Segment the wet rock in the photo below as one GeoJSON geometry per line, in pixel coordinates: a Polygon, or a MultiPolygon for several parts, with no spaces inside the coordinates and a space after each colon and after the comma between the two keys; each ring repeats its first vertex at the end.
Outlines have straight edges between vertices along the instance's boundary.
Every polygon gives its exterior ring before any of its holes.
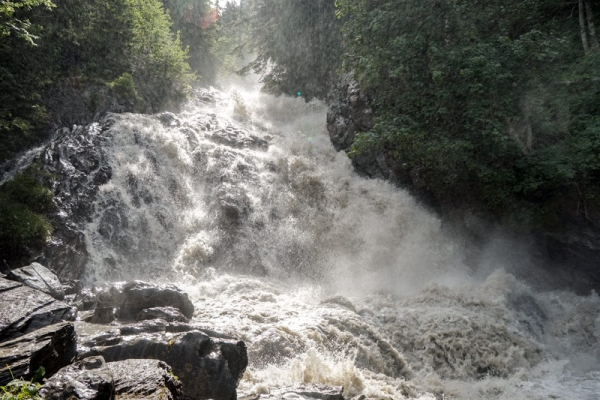
{"type": "MultiPolygon", "coordinates": [[[[330,110],[327,115],[327,128],[332,144],[337,151],[349,151],[357,133],[369,131],[374,126],[373,113],[369,105],[369,95],[361,90],[351,74],[345,74],[340,78],[328,97],[328,103],[330,110]]],[[[376,178],[388,179],[390,175],[384,154],[360,154],[353,158],[352,162],[355,169],[360,175],[376,178]]]]}
{"type": "Polygon", "coordinates": [[[278,389],[273,390],[268,394],[262,394],[255,396],[249,396],[241,398],[240,400],[280,400],[291,399],[314,400],[343,400],[343,387],[339,386],[330,386],[322,384],[303,384],[295,387],[278,389]]]}
{"type": "Polygon", "coordinates": [[[44,293],[16,282],[0,278],[0,341],[13,339],[50,325],[65,321],[71,321],[75,319],[76,311],[73,307],[59,301],[44,293]]]}
{"type": "MultiPolygon", "coordinates": [[[[242,341],[212,337],[191,326],[182,325],[178,323],[167,324],[159,319],[92,334],[91,336],[81,335],[79,345],[80,356],[84,357],[96,355],[102,356],[109,362],[131,359],[151,359],[164,361],[172,367],[174,374],[180,378],[184,385],[184,398],[201,399],[230,400],[236,398],[236,388],[248,363],[246,346],[242,341]],[[193,329],[179,333],[179,329],[193,329]]],[[[77,329],[81,332],[89,331],[81,322],[77,329]]]]}
{"type": "Polygon", "coordinates": [[[236,129],[232,127],[228,127],[214,132],[207,136],[214,142],[235,148],[249,148],[263,151],[268,149],[269,145],[267,141],[254,135],[248,133],[239,129],[236,129]]]}
{"type": "Polygon", "coordinates": [[[94,210],[94,202],[99,186],[110,179],[112,172],[107,163],[102,144],[110,139],[110,135],[105,128],[111,124],[111,115],[98,123],[82,126],[75,125],[71,128],[61,128],[54,131],[52,141],[40,151],[36,161],[40,162],[42,168],[52,176],[61,178],[50,181],[57,209],[49,218],[53,228],[51,240],[38,261],[57,273],[58,278],[63,281],[80,279],[83,275],[88,256],[84,231],[90,216],[94,210]]]}
{"type": "Polygon", "coordinates": [[[113,307],[98,307],[94,309],[93,314],[88,322],[94,323],[101,324],[107,324],[114,321],[116,319],[115,310],[113,307]]]}
{"type": "Polygon", "coordinates": [[[177,376],[172,373],[171,367],[162,361],[153,360],[131,359],[118,362],[111,362],[107,364],[115,379],[115,387],[117,398],[127,398],[161,400],[176,400],[180,398],[182,394],[182,383],[177,376]]]}
{"type": "Polygon", "coordinates": [[[115,397],[115,385],[113,374],[102,357],[89,357],[63,368],[50,378],[40,389],[40,394],[44,399],[61,400],[75,399],[84,400],[113,400],[115,397]]]}
{"type": "Polygon", "coordinates": [[[181,124],[179,120],[176,115],[170,112],[163,112],[156,115],[156,116],[161,123],[166,127],[171,127],[180,126],[181,124]]]}
{"type": "Polygon", "coordinates": [[[155,319],[162,319],[168,322],[187,322],[190,320],[184,316],[179,310],[173,307],[156,307],[152,308],[145,309],[138,313],[136,317],[138,321],[144,320],[155,319]]]}
{"type": "Polygon", "coordinates": [[[29,287],[36,289],[49,295],[56,299],[60,300],[64,300],[65,293],[61,283],[56,275],[47,268],[38,263],[33,262],[31,265],[9,271],[7,275],[9,279],[20,282],[29,287]]]}
{"type": "Polygon", "coordinates": [[[12,380],[11,371],[15,378],[30,379],[37,369],[42,366],[46,369],[46,376],[51,376],[63,367],[72,362],[76,355],[76,336],[73,324],[68,321],[44,327],[15,339],[0,343],[0,386],[12,380]]]}
{"type": "Polygon", "coordinates": [[[155,285],[140,281],[131,281],[133,282],[117,283],[112,285],[99,291],[97,308],[116,308],[116,316],[121,319],[132,320],[136,318],[138,314],[144,310],[159,307],[172,307],[178,310],[188,319],[193,317],[194,307],[187,294],[174,285],[155,285]]]}

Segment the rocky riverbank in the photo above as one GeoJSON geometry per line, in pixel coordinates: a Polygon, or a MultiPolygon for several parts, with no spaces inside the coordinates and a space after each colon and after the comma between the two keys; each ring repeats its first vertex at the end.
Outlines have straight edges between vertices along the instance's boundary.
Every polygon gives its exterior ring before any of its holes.
{"type": "Polygon", "coordinates": [[[35,264],[10,272],[9,277],[20,281],[0,278],[0,364],[0,385],[6,384],[13,378],[31,379],[40,366],[44,368],[48,379],[41,389],[44,398],[67,399],[74,395],[79,399],[109,399],[134,395],[140,398],[183,399],[235,399],[237,386],[246,368],[248,361],[245,344],[233,338],[190,323],[194,308],[187,295],[174,285],[157,286],[138,281],[104,286],[92,290],[84,288],[74,293],[64,294],[62,288],[56,286],[58,279],[52,272],[39,264],[35,264]]]}

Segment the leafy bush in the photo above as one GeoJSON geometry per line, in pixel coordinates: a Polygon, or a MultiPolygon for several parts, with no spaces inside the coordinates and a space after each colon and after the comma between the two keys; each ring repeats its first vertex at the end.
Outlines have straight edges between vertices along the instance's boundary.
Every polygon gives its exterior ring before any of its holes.
{"type": "Polygon", "coordinates": [[[14,379],[5,386],[0,386],[0,400],[42,400],[39,390],[41,386],[40,382],[45,373],[45,369],[43,367],[39,367],[31,381],[26,381],[22,379],[14,379]]]}
{"type": "Polygon", "coordinates": [[[49,211],[55,207],[51,191],[40,184],[35,169],[31,169],[0,186],[0,252],[5,260],[10,263],[18,259],[28,248],[39,249],[43,248],[50,236],[52,226],[42,214],[49,211]]]}
{"type": "MultiPolygon", "coordinates": [[[[597,117],[600,113],[599,50],[585,56],[577,37],[578,20],[568,18],[571,9],[566,4],[551,0],[494,0],[483,2],[460,0],[413,0],[399,1],[337,0],[339,14],[345,17],[344,31],[348,51],[344,58],[345,68],[354,72],[362,87],[374,93],[375,126],[371,131],[357,135],[352,151],[356,153],[382,149],[396,158],[411,171],[418,171],[420,182],[440,200],[450,205],[483,208],[503,218],[508,214],[535,209],[526,204],[549,204],[567,192],[579,197],[584,209],[600,178],[600,128],[597,117]]],[[[541,219],[559,223],[561,218],[541,219]]],[[[524,219],[536,220],[535,214],[524,219]]]]}
{"type": "Polygon", "coordinates": [[[130,73],[123,73],[123,74],[111,82],[107,84],[118,96],[124,99],[137,99],[137,93],[134,80],[130,73]]]}

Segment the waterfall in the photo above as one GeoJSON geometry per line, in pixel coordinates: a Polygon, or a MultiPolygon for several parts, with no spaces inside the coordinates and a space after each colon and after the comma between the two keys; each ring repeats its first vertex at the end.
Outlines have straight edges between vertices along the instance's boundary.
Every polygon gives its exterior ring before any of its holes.
{"type": "MultiPolygon", "coordinates": [[[[240,385],[240,394],[266,393],[269,389],[304,382],[320,382],[344,386],[345,395],[379,399],[597,399],[600,392],[600,299],[596,293],[581,297],[569,292],[536,289],[509,273],[511,266],[499,258],[475,271],[464,264],[462,247],[444,229],[439,219],[426,211],[406,192],[382,181],[359,178],[346,155],[333,150],[325,129],[326,106],[317,101],[271,96],[238,87],[227,92],[201,89],[181,113],[107,115],[100,123],[64,131],[61,137],[93,143],[99,162],[78,162],[71,156],[61,158],[64,171],[78,171],[79,165],[90,165],[88,171],[107,171],[100,180],[78,173],[79,179],[97,182],[96,191],[87,204],[88,214],[79,225],[87,254],[84,277],[88,285],[106,281],[134,279],[179,283],[196,303],[194,321],[243,339],[248,346],[250,365],[240,385]]],[[[58,206],[81,185],[72,180],[60,185],[58,206]]],[[[57,163],[57,157],[38,149],[45,159],[57,163]]],[[[76,145],[63,146],[80,155],[76,145]]],[[[73,214],[63,207],[63,215],[73,214]]]]}

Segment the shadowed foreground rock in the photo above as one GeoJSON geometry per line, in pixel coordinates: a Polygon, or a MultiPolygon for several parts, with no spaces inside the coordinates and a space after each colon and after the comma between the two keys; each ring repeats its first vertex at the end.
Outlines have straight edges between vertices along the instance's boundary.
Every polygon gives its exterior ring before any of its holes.
{"type": "Polygon", "coordinates": [[[180,398],[182,393],[182,382],[171,372],[172,368],[163,361],[136,359],[132,359],[118,362],[111,362],[106,364],[113,375],[115,380],[115,390],[117,395],[117,399],[133,398],[137,399],[166,400],[176,400],[180,398]]]}
{"type": "Polygon", "coordinates": [[[108,287],[101,289],[97,294],[97,309],[101,309],[114,308],[116,312],[116,317],[121,319],[130,320],[135,320],[138,314],[145,309],[149,309],[157,307],[172,307],[177,309],[188,319],[193,316],[194,308],[186,293],[174,285],[155,285],[140,281],[131,281],[133,282],[116,283],[108,287]]]}
{"type": "Polygon", "coordinates": [[[178,323],[167,323],[161,320],[154,320],[110,330],[109,326],[104,327],[92,324],[78,323],[78,331],[81,332],[79,345],[80,357],[85,357],[99,355],[109,362],[131,359],[151,359],[164,361],[172,367],[174,374],[180,378],[183,384],[183,398],[195,399],[236,400],[236,389],[248,363],[246,345],[241,341],[211,337],[190,325],[178,323]],[[84,332],[96,330],[92,335],[86,336],[84,332]]]}
{"type": "Polygon", "coordinates": [[[11,374],[16,378],[30,379],[39,367],[43,366],[46,371],[46,376],[50,376],[55,373],[61,368],[72,362],[76,355],[76,336],[73,324],[69,322],[64,322],[45,327],[15,339],[0,343],[0,385],[4,385],[12,379],[11,374]]]}
{"type": "Polygon", "coordinates": [[[75,317],[75,309],[65,303],[59,301],[46,294],[17,282],[12,281],[0,278],[0,341],[10,340],[50,325],[65,321],[72,321],[75,317]]]}
{"type": "Polygon", "coordinates": [[[59,400],[75,399],[82,400],[113,400],[115,397],[115,385],[113,375],[106,365],[105,360],[101,357],[90,357],[63,368],[48,380],[40,389],[40,394],[44,399],[59,400]]]}

